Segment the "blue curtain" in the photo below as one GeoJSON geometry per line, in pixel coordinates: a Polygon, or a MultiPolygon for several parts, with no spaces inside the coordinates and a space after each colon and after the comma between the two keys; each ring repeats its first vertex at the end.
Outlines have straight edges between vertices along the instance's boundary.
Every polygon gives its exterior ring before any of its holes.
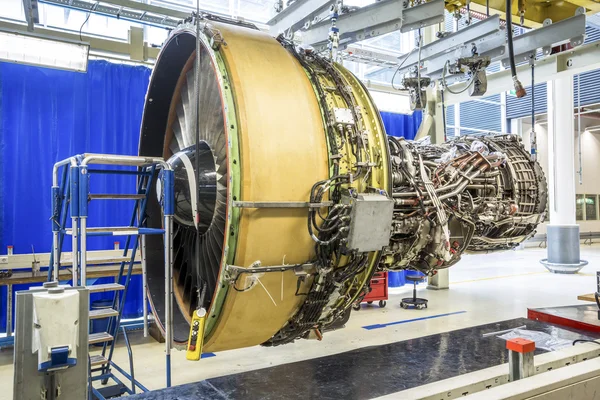
{"type": "Polygon", "coordinates": [[[414,139],[422,120],[422,111],[416,111],[409,115],[385,112],[381,112],[381,117],[388,135],[398,137],[403,137],[409,140],[414,139]]]}
{"type": "MultiPolygon", "coordinates": [[[[141,118],[150,71],[147,67],[114,64],[103,61],[90,61],[87,74],[85,74],[0,62],[0,253],[5,253],[7,245],[14,245],[14,253],[49,252],[51,248],[51,196],[52,168],[54,163],[75,154],[88,153],[108,153],[136,155],[141,118]]],[[[90,205],[89,226],[128,226],[134,202],[99,201],[90,205]]],[[[132,193],[136,190],[134,177],[97,176],[92,177],[90,190],[94,193],[132,193]]],[[[140,316],[142,307],[140,276],[133,280],[124,316],[140,316]]],[[[89,250],[112,249],[114,238],[97,237],[88,240],[89,250]]],[[[2,287],[0,298],[0,328],[5,329],[6,287],[2,287]]],[[[13,285],[14,290],[25,290],[30,285],[13,285]]],[[[70,251],[70,241],[66,240],[65,250],[70,251]]],[[[92,301],[103,296],[92,296],[92,301]]]]}
{"type": "MultiPolygon", "coordinates": [[[[381,117],[388,135],[398,137],[403,137],[409,140],[414,139],[422,120],[422,111],[416,111],[409,115],[385,112],[381,112],[381,117]]],[[[388,287],[399,287],[406,284],[406,276],[408,273],[404,271],[396,272],[390,271],[388,274],[388,287]]],[[[409,274],[414,275],[419,274],[413,271],[409,274]]]]}

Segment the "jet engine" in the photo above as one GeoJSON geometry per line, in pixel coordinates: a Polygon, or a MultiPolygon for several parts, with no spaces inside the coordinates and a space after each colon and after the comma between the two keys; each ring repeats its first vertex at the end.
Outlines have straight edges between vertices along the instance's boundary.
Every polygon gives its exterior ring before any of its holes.
{"type": "MultiPolygon", "coordinates": [[[[351,305],[364,296],[371,277],[377,269],[417,269],[429,274],[454,264],[465,250],[491,250],[511,248],[533,234],[537,224],[543,220],[546,200],[545,181],[538,164],[531,161],[516,138],[510,136],[473,138],[463,137],[439,146],[387,137],[377,109],[364,85],[347,69],[281,38],[274,38],[245,23],[205,15],[172,31],[159,55],[150,80],[142,122],[139,155],[165,157],[175,170],[175,199],[173,283],[176,308],[173,313],[174,341],[186,343],[193,311],[203,306],[208,312],[204,331],[205,351],[219,351],[261,344],[270,346],[288,343],[300,338],[317,337],[349,316],[351,305]]],[[[162,237],[149,236],[146,245],[149,294],[156,320],[160,328],[165,311],[162,237]]],[[[162,226],[160,199],[154,196],[148,205],[146,223],[151,227],[162,226]]]]}

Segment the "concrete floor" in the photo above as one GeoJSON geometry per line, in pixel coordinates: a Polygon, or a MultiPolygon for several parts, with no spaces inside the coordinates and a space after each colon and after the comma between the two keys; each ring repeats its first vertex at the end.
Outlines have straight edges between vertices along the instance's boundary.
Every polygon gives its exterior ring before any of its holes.
{"type": "MultiPolygon", "coordinates": [[[[450,269],[450,289],[441,291],[426,290],[422,284],[418,291],[418,296],[429,298],[429,308],[425,310],[404,310],[399,307],[400,298],[410,296],[413,287],[392,288],[387,307],[382,309],[376,306],[363,305],[361,310],[353,313],[345,329],[326,333],[322,342],[303,340],[289,345],[272,348],[256,347],[217,353],[216,357],[204,359],[199,362],[186,361],[184,351],[172,351],[172,385],[177,385],[230,374],[342,352],[366,346],[378,345],[519,317],[526,317],[527,308],[569,305],[583,303],[576,300],[576,295],[594,292],[596,285],[595,273],[600,265],[600,245],[582,246],[580,256],[590,262],[578,275],[557,275],[547,272],[538,261],[546,256],[546,250],[535,248],[483,255],[464,255],[462,261],[450,269]],[[466,312],[437,318],[422,320],[367,331],[363,326],[456,312],[466,312]]],[[[140,334],[131,334],[133,349],[136,378],[150,389],[157,389],[165,386],[165,368],[164,345],[156,343],[150,338],[146,339],[140,334]]],[[[13,378],[12,349],[0,350],[0,399],[12,399],[12,382],[13,378]]],[[[120,346],[115,353],[115,361],[128,370],[127,352],[120,346]]]]}

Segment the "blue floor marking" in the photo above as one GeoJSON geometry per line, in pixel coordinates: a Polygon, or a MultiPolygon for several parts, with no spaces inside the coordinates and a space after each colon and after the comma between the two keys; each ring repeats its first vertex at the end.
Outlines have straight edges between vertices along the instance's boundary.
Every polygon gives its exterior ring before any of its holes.
{"type": "Polygon", "coordinates": [[[214,357],[217,355],[214,353],[202,353],[201,356],[202,359],[207,358],[214,357]]]}
{"type": "Polygon", "coordinates": [[[466,313],[466,311],[458,311],[454,312],[436,315],[430,316],[399,321],[382,324],[378,324],[363,326],[362,328],[369,330],[384,328],[388,326],[395,325],[403,324],[417,321],[438,318],[453,315],[459,314],[466,313]]]}

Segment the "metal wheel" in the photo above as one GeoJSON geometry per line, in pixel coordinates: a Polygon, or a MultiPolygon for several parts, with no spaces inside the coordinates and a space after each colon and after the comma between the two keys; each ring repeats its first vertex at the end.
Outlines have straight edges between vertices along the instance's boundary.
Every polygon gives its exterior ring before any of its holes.
{"type": "Polygon", "coordinates": [[[379,302],[379,306],[380,308],[384,308],[387,304],[388,303],[384,300],[380,300],[379,302]]]}
{"type": "Polygon", "coordinates": [[[353,304],[352,308],[356,311],[359,311],[361,308],[361,304],[359,303],[355,303],[357,304],[353,304]]]}

